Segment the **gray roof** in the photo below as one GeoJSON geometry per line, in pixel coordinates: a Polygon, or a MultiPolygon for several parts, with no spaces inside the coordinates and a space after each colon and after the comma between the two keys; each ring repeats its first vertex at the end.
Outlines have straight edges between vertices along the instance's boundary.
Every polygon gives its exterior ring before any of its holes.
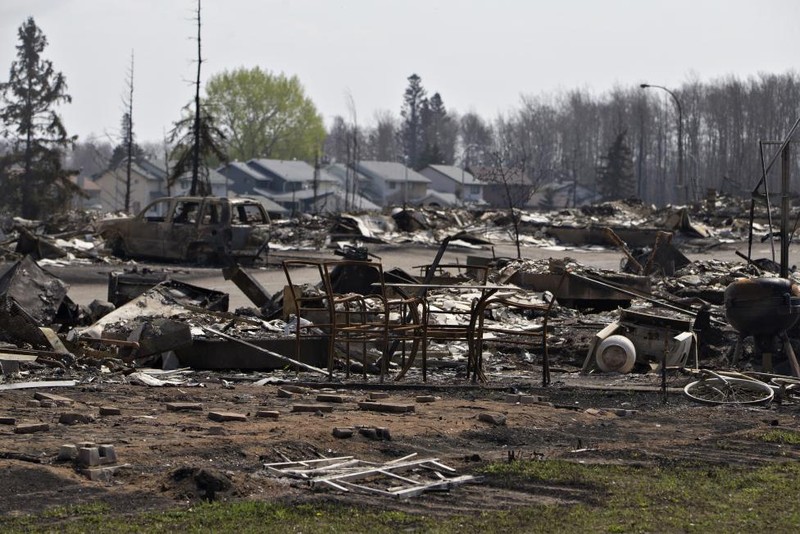
{"type": "Polygon", "coordinates": [[[226,167],[234,168],[243,173],[247,175],[255,180],[262,181],[269,181],[270,178],[259,172],[257,170],[243,162],[234,161],[218,168],[216,171],[223,172],[226,167]]]}
{"type": "Polygon", "coordinates": [[[469,172],[459,167],[448,165],[429,165],[428,167],[434,170],[440,174],[460,184],[469,185],[485,185],[481,181],[477,179],[469,172]]]}
{"type": "MultiPolygon", "coordinates": [[[[324,167],[325,172],[338,179],[341,185],[345,185],[346,179],[347,181],[348,168],[345,164],[339,163],[333,163],[324,167]]],[[[358,181],[365,181],[369,179],[366,176],[359,172],[355,172],[356,176],[358,177],[358,181]]],[[[350,171],[351,178],[353,173],[351,169],[350,171]]]]}
{"type": "Polygon", "coordinates": [[[430,184],[430,180],[424,176],[400,163],[394,162],[366,161],[359,161],[357,164],[357,169],[366,175],[381,178],[387,181],[399,182],[422,183],[430,184]]]}
{"type": "Polygon", "coordinates": [[[458,205],[460,202],[458,198],[455,194],[430,190],[426,196],[415,202],[424,205],[428,205],[434,203],[445,207],[458,205]]]}
{"type": "Polygon", "coordinates": [[[289,213],[289,210],[278,204],[268,197],[269,192],[267,191],[256,188],[252,189],[256,195],[250,195],[251,198],[253,198],[262,204],[267,211],[271,213],[289,213]]]}
{"type": "MultiPolygon", "coordinates": [[[[246,164],[257,171],[264,169],[288,182],[297,182],[306,183],[314,181],[314,167],[306,162],[294,160],[289,161],[270,159],[251,159],[246,164]]],[[[319,182],[334,182],[339,180],[328,174],[324,169],[320,169],[319,182]]]]}

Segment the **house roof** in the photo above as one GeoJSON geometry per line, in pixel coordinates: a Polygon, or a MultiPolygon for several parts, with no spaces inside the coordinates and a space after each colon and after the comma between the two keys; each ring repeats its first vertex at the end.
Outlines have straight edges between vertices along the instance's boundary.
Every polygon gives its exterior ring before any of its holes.
{"type": "MultiPolygon", "coordinates": [[[[345,164],[339,163],[333,163],[328,165],[324,168],[327,173],[336,178],[337,178],[341,185],[344,185],[347,180],[348,168],[345,164]]],[[[354,172],[359,181],[365,181],[369,179],[366,176],[360,172],[354,172]]],[[[353,172],[351,168],[349,171],[352,177],[353,172]]]]}
{"type": "Polygon", "coordinates": [[[270,181],[269,177],[263,174],[254,168],[243,162],[233,161],[221,166],[216,170],[224,175],[227,168],[231,168],[235,169],[255,180],[260,181],[270,181]]]}
{"type": "Polygon", "coordinates": [[[460,202],[454,193],[447,193],[433,190],[429,190],[428,194],[418,201],[419,204],[424,205],[429,205],[434,204],[445,207],[456,206],[460,202]]]}
{"type": "MultiPolygon", "coordinates": [[[[306,183],[314,181],[314,166],[302,161],[293,160],[289,161],[284,160],[264,159],[252,159],[247,162],[247,165],[259,172],[263,170],[288,182],[297,182],[306,183]]],[[[338,181],[336,178],[328,174],[324,169],[320,169],[318,178],[320,182],[331,182],[338,181]]]]}
{"type": "Polygon", "coordinates": [[[252,189],[256,195],[251,197],[255,199],[260,202],[269,213],[289,213],[290,210],[278,204],[266,195],[270,192],[256,188],[252,189]]]}
{"type": "Polygon", "coordinates": [[[428,168],[432,169],[442,175],[460,184],[467,185],[484,185],[483,182],[475,178],[469,171],[455,166],[447,165],[429,165],[428,168]]]}
{"type": "Polygon", "coordinates": [[[411,169],[400,163],[394,162],[368,161],[359,161],[356,168],[361,172],[369,176],[380,178],[387,181],[399,182],[424,183],[429,184],[430,180],[421,174],[411,169]]]}

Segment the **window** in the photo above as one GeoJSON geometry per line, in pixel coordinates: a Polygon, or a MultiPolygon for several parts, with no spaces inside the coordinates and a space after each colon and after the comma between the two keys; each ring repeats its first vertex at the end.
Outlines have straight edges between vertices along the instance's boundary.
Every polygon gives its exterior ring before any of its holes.
{"type": "Polygon", "coordinates": [[[197,222],[199,204],[196,202],[183,201],[176,203],[176,205],[173,214],[173,224],[193,224],[197,222]]]}
{"type": "Polygon", "coordinates": [[[153,203],[146,208],[142,215],[143,219],[149,222],[163,222],[169,207],[169,200],[165,199],[153,203]]]}
{"type": "Polygon", "coordinates": [[[393,190],[397,189],[397,183],[395,182],[388,182],[387,185],[388,185],[388,189],[393,190]]]}
{"type": "Polygon", "coordinates": [[[259,205],[255,204],[245,204],[237,206],[236,212],[236,219],[235,224],[263,224],[267,222],[259,205]]]}
{"type": "Polygon", "coordinates": [[[203,210],[203,214],[201,217],[201,223],[205,225],[209,225],[218,224],[220,221],[220,206],[216,203],[207,203],[203,210]]]}
{"type": "Polygon", "coordinates": [[[481,191],[480,186],[476,185],[472,185],[471,187],[470,185],[470,194],[473,195],[479,195],[481,191]]]}

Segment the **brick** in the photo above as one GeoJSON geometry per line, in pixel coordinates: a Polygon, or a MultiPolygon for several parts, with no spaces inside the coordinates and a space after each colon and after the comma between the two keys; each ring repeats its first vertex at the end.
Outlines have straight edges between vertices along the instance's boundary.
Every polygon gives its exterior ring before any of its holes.
{"type": "Polygon", "coordinates": [[[503,414],[491,412],[483,412],[478,415],[478,420],[480,421],[489,423],[496,426],[501,426],[506,424],[506,416],[503,414]]]}
{"type": "Polygon", "coordinates": [[[279,388],[287,392],[301,394],[307,393],[309,390],[309,388],[301,386],[293,385],[284,385],[279,388]]]}
{"type": "Polygon", "coordinates": [[[280,416],[280,412],[272,410],[260,410],[255,413],[256,417],[261,418],[278,419],[280,416]]]}
{"type": "Polygon", "coordinates": [[[15,427],[14,432],[17,434],[27,434],[39,432],[45,432],[49,430],[49,423],[32,423],[30,424],[20,424],[15,427]]]}
{"type": "Polygon", "coordinates": [[[280,398],[286,398],[290,399],[295,398],[296,395],[292,392],[285,389],[279,388],[277,391],[277,396],[280,398]]]}
{"type": "Polygon", "coordinates": [[[352,437],[354,434],[354,429],[349,427],[334,427],[332,433],[333,437],[340,439],[346,439],[352,437]]]}
{"type": "Polygon", "coordinates": [[[94,421],[94,417],[90,414],[74,413],[61,413],[59,419],[59,423],[67,425],[86,424],[90,423],[94,421]]]}
{"type": "Polygon", "coordinates": [[[380,412],[385,413],[406,413],[415,411],[415,406],[408,404],[398,404],[374,402],[359,402],[359,408],[363,410],[380,412]]]}
{"type": "Polygon", "coordinates": [[[7,416],[0,416],[0,424],[5,425],[15,425],[16,423],[16,418],[7,416]]]}
{"type": "Polygon", "coordinates": [[[116,407],[107,406],[103,406],[99,408],[99,414],[102,416],[114,416],[121,415],[121,409],[116,407]]]}
{"type": "Polygon", "coordinates": [[[59,406],[71,406],[74,402],[72,399],[65,397],[59,395],[41,392],[36,392],[34,395],[34,399],[41,401],[50,401],[54,403],[59,406]]]}
{"type": "Polygon", "coordinates": [[[203,407],[201,403],[181,402],[171,402],[166,404],[166,409],[169,411],[202,411],[203,407]]]}
{"type": "Polygon", "coordinates": [[[422,396],[417,396],[415,399],[417,403],[431,403],[436,401],[437,399],[435,396],[431,395],[420,395],[422,396]]]}
{"type": "Polygon", "coordinates": [[[292,406],[292,412],[302,412],[300,413],[309,412],[314,413],[318,412],[325,413],[331,413],[333,410],[333,406],[329,405],[321,404],[296,404],[292,406]]]}
{"type": "Polygon", "coordinates": [[[231,412],[208,412],[208,418],[212,420],[217,422],[240,421],[247,421],[247,416],[243,414],[231,412]]]}
{"type": "Polygon", "coordinates": [[[345,403],[345,397],[341,395],[331,394],[319,394],[316,398],[317,403],[318,402],[341,403],[345,403]]]}

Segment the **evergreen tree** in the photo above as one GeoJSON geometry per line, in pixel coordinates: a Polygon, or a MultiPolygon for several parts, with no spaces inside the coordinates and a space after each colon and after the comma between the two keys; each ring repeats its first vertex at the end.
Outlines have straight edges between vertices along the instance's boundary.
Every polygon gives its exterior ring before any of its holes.
{"type": "Polygon", "coordinates": [[[627,129],[619,133],[603,158],[602,163],[598,169],[598,191],[603,200],[612,200],[631,197],[635,194],[635,185],[633,169],[632,151],[626,142],[627,129]]]}
{"type": "Polygon", "coordinates": [[[423,132],[423,143],[424,149],[416,168],[421,169],[430,164],[452,164],[454,160],[455,146],[457,135],[457,126],[448,114],[439,93],[435,93],[430,99],[423,100],[421,108],[421,124],[423,132]]]}
{"type": "Polygon", "coordinates": [[[404,101],[401,113],[403,120],[401,127],[401,137],[404,155],[406,159],[406,165],[414,168],[418,168],[424,144],[423,138],[422,111],[427,102],[425,90],[422,86],[420,77],[413,73],[408,79],[409,84],[404,95],[404,101]]]}
{"type": "Polygon", "coordinates": [[[3,105],[0,109],[0,121],[5,127],[2,134],[11,142],[11,152],[0,159],[1,174],[4,178],[0,186],[0,197],[8,209],[21,212],[22,217],[36,219],[40,214],[56,211],[64,207],[77,189],[68,179],[72,172],[63,169],[61,161],[63,152],[74,144],[75,137],[69,137],[59,115],[54,108],[60,104],[72,102],[63,74],[55,71],[51,61],[42,58],[42,53],[47,45],[46,37],[30,16],[18,30],[17,59],[12,63],[8,82],[0,84],[3,105]]]}
{"type": "Polygon", "coordinates": [[[121,132],[120,143],[114,147],[108,166],[109,169],[115,169],[121,165],[126,163],[130,160],[132,162],[136,162],[144,156],[144,151],[136,142],[129,113],[124,113],[121,122],[121,132]]]}

